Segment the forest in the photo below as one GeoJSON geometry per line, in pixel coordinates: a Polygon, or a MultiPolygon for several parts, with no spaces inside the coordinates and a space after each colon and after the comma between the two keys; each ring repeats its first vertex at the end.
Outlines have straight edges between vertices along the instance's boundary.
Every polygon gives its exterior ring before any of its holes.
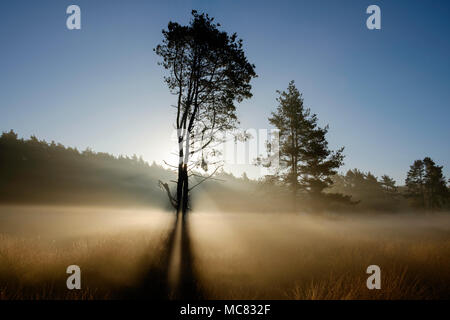
{"type": "MultiPolygon", "coordinates": [[[[17,132],[3,132],[0,138],[0,201],[4,204],[56,204],[112,206],[147,206],[168,209],[165,193],[158,185],[158,180],[163,179],[169,180],[175,178],[175,172],[155,163],[151,165],[135,155],[116,157],[107,153],[95,152],[90,149],[80,151],[75,148],[66,147],[59,143],[40,140],[34,136],[28,139],[19,138],[17,132]]],[[[355,169],[333,175],[331,184],[325,191],[321,209],[325,212],[383,212],[390,213],[416,211],[421,213],[443,211],[449,208],[449,191],[442,173],[442,166],[437,165],[429,158],[414,161],[410,168],[404,185],[397,186],[394,180],[387,175],[378,178],[371,173],[355,169]],[[350,201],[341,201],[346,197],[350,201]]],[[[212,210],[208,202],[211,194],[218,209],[227,211],[276,212],[292,212],[289,187],[274,180],[272,175],[256,180],[250,180],[245,174],[240,178],[220,170],[215,176],[216,180],[209,180],[199,187],[193,195],[196,207],[212,210]]],[[[306,192],[298,192],[297,197],[297,212],[317,212],[317,204],[314,204],[306,192]]]]}

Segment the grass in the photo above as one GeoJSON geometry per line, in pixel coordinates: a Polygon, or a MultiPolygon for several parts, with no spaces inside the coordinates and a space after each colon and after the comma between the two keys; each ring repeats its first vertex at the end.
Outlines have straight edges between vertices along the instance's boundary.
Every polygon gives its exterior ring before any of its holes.
{"type": "Polygon", "coordinates": [[[444,299],[450,298],[450,220],[448,216],[421,217],[405,216],[394,217],[390,216],[334,219],[281,215],[250,215],[193,216],[191,226],[193,237],[193,253],[198,277],[206,296],[215,299],[444,299]],[[381,290],[368,290],[366,286],[366,268],[373,263],[381,268],[381,290]]]}
{"type": "Polygon", "coordinates": [[[0,234],[0,299],[117,299],[130,287],[137,286],[148,270],[160,264],[159,258],[164,250],[164,242],[172,223],[171,217],[167,213],[126,210],[119,210],[75,208],[40,208],[3,208],[1,216],[3,221],[0,234]],[[66,267],[73,264],[81,267],[82,290],[67,290],[66,285],[66,267]],[[36,211],[43,216],[40,220],[28,220],[30,214],[36,211]],[[5,230],[15,230],[6,234],[5,230]],[[55,219],[55,215],[63,215],[55,219]]]}
{"type": "MultiPolygon", "coordinates": [[[[206,299],[450,299],[450,219],[449,215],[437,216],[379,216],[334,218],[263,214],[219,214],[193,213],[188,224],[194,277],[206,299]],[[381,267],[381,290],[368,290],[366,286],[366,268],[373,264],[381,267]]],[[[161,282],[167,271],[167,242],[174,220],[171,214],[146,210],[125,210],[100,208],[24,207],[0,207],[0,299],[85,299],[168,298],[161,282]],[[82,290],[71,290],[66,289],[66,267],[72,264],[80,265],[82,275],[82,290]],[[148,294],[153,288],[156,294],[148,294]]]]}

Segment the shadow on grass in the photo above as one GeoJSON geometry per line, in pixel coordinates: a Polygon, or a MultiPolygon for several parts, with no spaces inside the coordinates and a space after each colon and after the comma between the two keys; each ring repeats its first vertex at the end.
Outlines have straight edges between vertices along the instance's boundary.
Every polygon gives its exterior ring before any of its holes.
{"type": "Polygon", "coordinates": [[[188,223],[188,217],[182,218],[178,217],[166,240],[159,256],[155,260],[145,256],[141,263],[142,268],[144,271],[136,285],[124,288],[119,288],[113,298],[122,299],[141,299],[164,300],[172,299],[175,300],[199,300],[204,297],[199,288],[198,283],[193,268],[193,259],[191,247],[188,223]],[[180,255],[179,260],[179,266],[176,271],[177,273],[177,280],[175,284],[169,282],[169,273],[172,267],[174,255],[180,255]],[[180,235],[176,235],[179,228],[180,235]]]}

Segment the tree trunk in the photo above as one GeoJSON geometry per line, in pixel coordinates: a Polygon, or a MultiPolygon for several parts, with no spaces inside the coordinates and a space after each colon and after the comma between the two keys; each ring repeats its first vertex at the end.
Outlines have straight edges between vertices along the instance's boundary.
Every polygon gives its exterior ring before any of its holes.
{"type": "Polygon", "coordinates": [[[183,167],[181,163],[178,167],[178,176],[177,183],[176,202],[176,206],[177,216],[181,209],[181,205],[183,196],[183,167]]]}
{"type": "Polygon", "coordinates": [[[189,199],[189,182],[188,178],[187,165],[185,164],[182,171],[183,180],[182,205],[182,211],[183,219],[188,211],[189,199]]]}
{"type": "Polygon", "coordinates": [[[293,208],[293,212],[296,213],[297,213],[297,187],[295,184],[292,189],[292,198],[293,204],[292,202],[293,208]]]}

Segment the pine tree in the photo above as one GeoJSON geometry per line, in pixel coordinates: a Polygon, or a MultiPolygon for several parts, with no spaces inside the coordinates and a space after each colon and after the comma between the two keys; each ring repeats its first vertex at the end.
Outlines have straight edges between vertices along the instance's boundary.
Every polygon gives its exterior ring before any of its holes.
{"type": "Polygon", "coordinates": [[[328,126],[321,128],[317,126],[317,118],[314,114],[310,119],[310,129],[307,133],[307,138],[301,150],[301,161],[304,163],[300,166],[302,175],[302,186],[312,195],[316,198],[322,196],[324,189],[329,188],[333,183],[331,177],[338,173],[336,169],[342,166],[344,157],[343,153],[344,147],[336,151],[333,151],[328,148],[328,142],[325,137],[328,131],[328,126]]]}
{"type": "MultiPolygon", "coordinates": [[[[318,126],[318,120],[316,115],[311,113],[310,109],[304,107],[302,95],[295,86],[294,81],[290,81],[287,91],[276,91],[280,95],[277,99],[278,105],[276,112],[269,118],[269,122],[279,130],[279,166],[275,175],[278,181],[290,188],[294,201],[294,210],[298,192],[302,191],[307,193],[314,199],[323,199],[325,189],[330,187],[333,182],[331,177],[337,173],[336,169],[343,165],[343,148],[333,151],[328,148],[326,137],[328,126],[322,128],[318,126]]],[[[334,195],[333,199],[349,199],[334,195]]],[[[257,164],[263,163],[262,159],[258,159],[257,164]]]]}
{"type": "Polygon", "coordinates": [[[424,164],[422,160],[416,160],[410,167],[406,177],[405,184],[407,188],[407,192],[406,196],[412,200],[412,205],[421,208],[425,208],[425,194],[424,177],[425,173],[424,164]]]}
{"type": "Polygon", "coordinates": [[[398,191],[395,180],[385,174],[386,175],[381,176],[381,180],[380,183],[383,188],[388,195],[396,196],[394,195],[396,195],[398,191]]]}
{"type": "Polygon", "coordinates": [[[165,189],[169,198],[171,205],[184,217],[189,207],[189,197],[191,190],[212,176],[221,168],[220,164],[209,174],[208,163],[213,164],[217,163],[214,159],[217,153],[216,147],[222,141],[220,133],[237,128],[237,122],[236,104],[252,96],[250,82],[256,75],[253,64],[249,63],[245,54],[242,40],[234,33],[230,35],[224,31],[219,30],[220,24],[215,24],[214,19],[205,14],[192,10],[192,19],[188,25],[184,26],[174,22],[169,22],[167,30],[163,30],[163,41],[155,49],[156,54],[162,58],[161,64],[168,72],[165,81],[171,92],[177,97],[175,126],[177,131],[178,143],[178,165],[172,164],[178,171],[176,186],[176,190],[173,196],[168,183],[159,182],[161,187],[165,189]],[[191,186],[190,181],[195,169],[201,169],[210,175],[191,186]]]}
{"type": "Polygon", "coordinates": [[[448,195],[448,191],[446,185],[446,180],[442,172],[443,167],[436,165],[432,159],[427,156],[423,161],[425,168],[425,173],[424,180],[427,203],[427,207],[432,211],[442,208],[445,204],[447,200],[448,195]]]}
{"type": "Polygon", "coordinates": [[[419,208],[426,209],[433,211],[437,209],[443,208],[448,201],[449,194],[446,184],[446,180],[442,172],[442,166],[438,166],[431,158],[427,157],[422,160],[416,160],[410,167],[405,182],[407,189],[407,195],[412,201],[414,206],[419,208]]]}
{"type": "Polygon", "coordinates": [[[292,192],[295,205],[298,190],[300,189],[300,182],[299,184],[300,172],[299,164],[301,157],[300,147],[305,140],[307,131],[306,127],[310,125],[307,120],[310,115],[309,110],[304,108],[302,96],[295,86],[294,81],[290,81],[287,91],[276,91],[280,96],[276,99],[279,104],[276,112],[272,112],[272,116],[268,121],[279,130],[279,162],[280,166],[275,174],[282,183],[288,186],[292,192]]]}

